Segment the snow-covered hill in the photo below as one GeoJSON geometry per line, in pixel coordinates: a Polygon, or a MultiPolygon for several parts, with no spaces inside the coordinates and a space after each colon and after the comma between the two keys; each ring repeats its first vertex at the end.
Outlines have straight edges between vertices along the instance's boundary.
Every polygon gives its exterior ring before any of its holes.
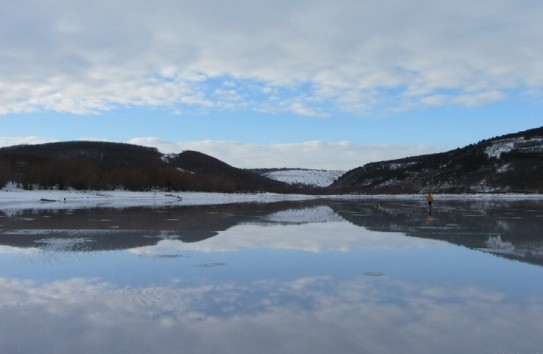
{"type": "Polygon", "coordinates": [[[292,184],[298,184],[319,187],[326,187],[333,183],[336,179],[345,173],[345,171],[333,170],[323,170],[301,169],[282,169],[265,172],[261,174],[271,179],[292,184]]]}

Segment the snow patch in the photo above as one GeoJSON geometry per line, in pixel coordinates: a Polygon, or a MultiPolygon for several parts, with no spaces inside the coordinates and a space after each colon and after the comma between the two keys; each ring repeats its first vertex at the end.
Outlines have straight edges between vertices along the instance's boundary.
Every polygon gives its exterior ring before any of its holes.
{"type": "Polygon", "coordinates": [[[503,173],[507,172],[511,170],[511,164],[505,164],[503,165],[498,168],[497,167],[496,173],[503,173]]]}
{"type": "Polygon", "coordinates": [[[500,158],[502,153],[507,153],[514,149],[515,145],[515,141],[503,141],[494,144],[490,146],[485,149],[485,152],[489,158],[494,158],[498,159],[500,158]]]}
{"type": "Polygon", "coordinates": [[[170,153],[172,154],[164,154],[161,156],[161,160],[164,162],[168,163],[172,161],[177,155],[174,153],[170,153]]]}
{"type": "Polygon", "coordinates": [[[22,189],[17,186],[17,185],[10,181],[2,188],[2,191],[17,191],[22,189]]]}
{"type": "Polygon", "coordinates": [[[280,170],[266,173],[263,175],[269,178],[275,180],[291,184],[299,184],[318,187],[326,187],[330,185],[338,178],[345,173],[345,171],[335,170],[317,170],[295,169],[290,169],[288,170],[280,170]]]}
{"type": "Polygon", "coordinates": [[[494,143],[485,149],[485,152],[489,158],[495,158],[499,159],[503,153],[507,153],[513,150],[517,150],[521,151],[525,153],[539,153],[543,152],[543,138],[538,137],[536,138],[526,139],[523,137],[512,139],[506,139],[494,142],[494,143]]]}
{"type": "Polygon", "coordinates": [[[417,162],[409,162],[407,163],[392,163],[388,164],[388,168],[391,170],[394,170],[406,168],[417,164],[417,162]]]}
{"type": "Polygon", "coordinates": [[[282,201],[293,201],[314,200],[320,198],[317,196],[294,194],[259,193],[232,194],[224,193],[188,192],[167,193],[159,192],[134,192],[117,190],[104,192],[94,191],[50,190],[2,190],[0,192],[0,211],[6,215],[12,215],[19,210],[27,209],[40,210],[79,209],[97,207],[122,208],[129,207],[158,207],[184,205],[211,205],[241,203],[270,203],[282,201]]]}

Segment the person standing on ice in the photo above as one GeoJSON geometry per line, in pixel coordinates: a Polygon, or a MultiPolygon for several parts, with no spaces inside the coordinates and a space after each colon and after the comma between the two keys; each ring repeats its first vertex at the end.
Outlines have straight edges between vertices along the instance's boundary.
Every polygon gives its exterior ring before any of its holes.
{"type": "Polygon", "coordinates": [[[432,209],[433,197],[431,193],[429,193],[426,198],[426,200],[428,204],[428,212],[430,216],[432,212],[432,209]]]}

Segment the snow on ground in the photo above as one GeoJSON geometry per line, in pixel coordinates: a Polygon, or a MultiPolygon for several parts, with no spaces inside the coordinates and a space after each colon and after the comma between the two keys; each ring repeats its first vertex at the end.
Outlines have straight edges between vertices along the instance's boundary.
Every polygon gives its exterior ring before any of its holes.
{"type": "Polygon", "coordinates": [[[270,193],[238,194],[191,192],[174,193],[160,192],[100,191],[33,190],[29,191],[15,190],[0,190],[0,210],[41,209],[70,209],[100,207],[109,207],[118,208],[144,206],[154,207],[184,205],[210,205],[253,202],[260,203],[265,203],[281,201],[298,201],[314,199],[314,196],[302,195],[287,195],[270,193]]]}
{"type": "MultiPolygon", "coordinates": [[[[174,193],[162,192],[97,191],[33,190],[29,191],[12,188],[0,189],[0,211],[8,214],[12,211],[27,209],[40,209],[44,210],[59,209],[75,209],[100,207],[113,208],[142,207],[186,206],[197,205],[212,205],[242,203],[269,203],[285,201],[304,201],[322,199],[372,201],[377,200],[404,200],[425,202],[425,195],[421,194],[399,195],[337,195],[319,196],[295,194],[257,193],[238,193],[234,194],[195,192],[178,192],[174,193]]],[[[464,195],[434,195],[435,202],[450,200],[488,200],[497,199],[510,200],[543,199],[543,194],[466,194],[464,195]]]]}
{"type": "Polygon", "coordinates": [[[485,151],[488,157],[500,159],[502,153],[507,153],[514,149],[515,145],[515,141],[509,140],[505,141],[503,141],[497,142],[486,148],[485,151]]]}
{"type": "Polygon", "coordinates": [[[541,137],[532,138],[528,139],[523,137],[518,137],[520,138],[505,139],[493,142],[490,146],[485,149],[487,156],[499,159],[503,153],[507,153],[513,150],[520,150],[526,152],[542,152],[543,150],[542,146],[543,140],[541,137]]]}
{"type": "Polygon", "coordinates": [[[287,170],[281,170],[265,173],[264,176],[275,180],[292,184],[300,184],[319,187],[326,187],[333,183],[336,179],[345,173],[345,171],[333,170],[317,170],[295,169],[291,169],[287,170]]]}

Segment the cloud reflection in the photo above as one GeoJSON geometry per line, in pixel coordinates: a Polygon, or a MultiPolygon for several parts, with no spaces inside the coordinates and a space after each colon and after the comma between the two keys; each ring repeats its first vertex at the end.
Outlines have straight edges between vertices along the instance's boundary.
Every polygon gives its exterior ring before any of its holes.
{"type": "Polygon", "coordinates": [[[489,353],[506,352],[535,353],[542,332],[543,296],[535,293],[529,301],[520,303],[496,291],[478,287],[426,287],[393,279],[389,276],[375,277],[364,276],[342,281],[326,277],[299,278],[290,281],[274,280],[187,285],[178,280],[168,285],[142,288],[120,288],[100,280],[79,278],[46,283],[0,278],[0,345],[6,353],[95,353],[99,352],[162,353],[196,352],[201,353],[271,353],[327,353],[394,352],[412,353],[429,352],[451,353],[464,352],[489,353]]]}
{"type": "Polygon", "coordinates": [[[275,224],[264,227],[260,224],[241,224],[221,232],[215,237],[195,243],[186,243],[173,239],[161,240],[155,245],[133,248],[128,251],[134,254],[158,256],[163,254],[180,253],[185,251],[220,252],[263,248],[281,250],[293,250],[309,252],[348,251],[359,249],[377,248],[382,249],[434,247],[445,244],[441,241],[415,238],[411,238],[399,233],[386,233],[378,231],[372,231],[343,222],[329,222],[325,223],[291,224],[279,225],[275,224]]]}

